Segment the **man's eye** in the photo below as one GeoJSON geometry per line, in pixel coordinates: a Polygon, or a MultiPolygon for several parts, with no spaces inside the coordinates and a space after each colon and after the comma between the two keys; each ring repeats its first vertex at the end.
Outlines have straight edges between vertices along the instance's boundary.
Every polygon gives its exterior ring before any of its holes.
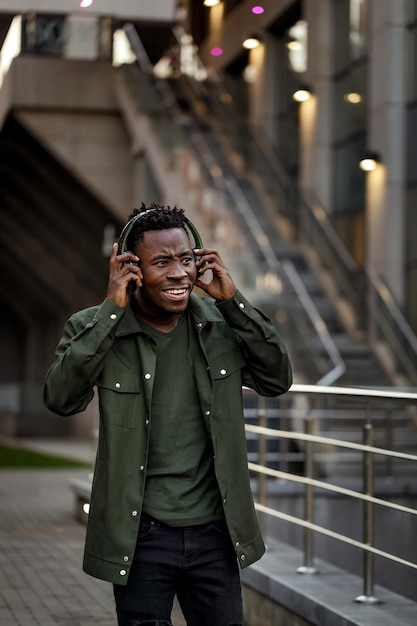
{"type": "Polygon", "coordinates": [[[193,257],[187,257],[183,259],[183,263],[188,265],[189,264],[193,261],[193,257]]]}

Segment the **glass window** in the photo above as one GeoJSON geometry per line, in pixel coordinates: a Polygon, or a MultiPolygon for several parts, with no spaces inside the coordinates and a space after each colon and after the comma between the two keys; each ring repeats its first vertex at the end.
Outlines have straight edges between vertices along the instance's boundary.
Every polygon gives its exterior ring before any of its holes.
{"type": "Polygon", "coordinates": [[[288,29],[288,41],[287,46],[288,50],[287,52],[289,65],[294,72],[302,73],[307,70],[307,46],[308,26],[306,20],[300,20],[288,29]]]}
{"type": "Polygon", "coordinates": [[[407,115],[407,142],[406,163],[407,167],[406,171],[407,181],[408,184],[417,184],[417,169],[416,165],[417,161],[417,102],[413,105],[409,105],[407,115]]]}
{"type": "Polygon", "coordinates": [[[416,287],[417,283],[417,248],[415,244],[415,234],[417,231],[417,183],[407,189],[406,227],[405,232],[406,260],[405,265],[406,305],[406,316],[415,333],[417,334],[417,291],[416,287]]]}
{"type": "Polygon", "coordinates": [[[339,0],[331,5],[334,12],[335,34],[334,46],[335,52],[335,70],[337,71],[347,66],[356,59],[361,57],[366,52],[366,0],[339,0]]]}
{"type": "Polygon", "coordinates": [[[417,74],[416,70],[417,48],[417,0],[409,0],[407,14],[408,18],[407,27],[407,46],[406,50],[408,63],[406,75],[407,79],[407,100],[408,102],[417,100],[417,74]]]}
{"type": "Polygon", "coordinates": [[[365,175],[358,165],[359,159],[358,155],[363,154],[365,149],[364,136],[360,136],[355,139],[350,140],[344,144],[336,147],[334,152],[335,156],[334,163],[334,179],[335,183],[334,194],[334,207],[336,212],[361,211],[364,207],[365,179],[365,175]]]}
{"type": "Polygon", "coordinates": [[[365,7],[365,0],[350,0],[349,5],[349,43],[350,57],[352,60],[360,57],[365,51],[366,14],[365,7]]]}
{"type": "Polygon", "coordinates": [[[294,51],[289,45],[295,41],[294,34],[290,35],[292,27],[278,37],[278,51],[276,61],[276,78],[274,85],[276,96],[276,108],[277,114],[276,125],[276,135],[274,143],[280,158],[286,170],[293,179],[297,179],[299,163],[299,122],[298,115],[299,105],[295,103],[292,96],[300,84],[299,72],[305,70],[299,68],[300,63],[304,67],[304,54],[302,50],[294,51]]]}
{"type": "Polygon", "coordinates": [[[59,15],[31,13],[24,17],[22,37],[22,47],[24,52],[32,53],[53,54],[62,54],[67,37],[65,16],[59,15]]]}
{"type": "Polygon", "coordinates": [[[407,23],[411,23],[417,20],[417,0],[406,0],[406,19],[407,23]]]}
{"type": "Polygon", "coordinates": [[[336,78],[334,86],[334,139],[336,142],[342,140],[355,133],[364,131],[366,120],[365,116],[366,114],[365,106],[366,96],[366,62],[361,62],[360,64],[356,64],[347,72],[336,78]]]}

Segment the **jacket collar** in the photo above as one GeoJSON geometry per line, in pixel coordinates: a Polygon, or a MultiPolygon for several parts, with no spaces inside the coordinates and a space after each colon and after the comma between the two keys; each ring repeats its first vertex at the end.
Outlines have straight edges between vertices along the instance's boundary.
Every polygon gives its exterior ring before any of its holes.
{"type": "MultiPolygon", "coordinates": [[[[214,305],[211,298],[205,297],[192,293],[189,302],[187,313],[192,317],[195,324],[204,324],[207,322],[218,322],[223,320],[223,317],[214,305]]],[[[135,315],[131,306],[128,306],[115,332],[115,336],[118,337],[134,334],[143,333],[148,334],[135,315]]]]}
{"type": "Polygon", "coordinates": [[[223,317],[214,304],[213,299],[206,296],[202,296],[192,293],[190,299],[188,309],[191,315],[196,322],[204,323],[207,322],[215,322],[224,321],[223,317]]]}

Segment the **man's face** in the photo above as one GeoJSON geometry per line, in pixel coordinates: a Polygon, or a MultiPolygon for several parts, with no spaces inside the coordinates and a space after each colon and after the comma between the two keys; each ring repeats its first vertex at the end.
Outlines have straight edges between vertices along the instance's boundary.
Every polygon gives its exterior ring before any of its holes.
{"type": "Polygon", "coordinates": [[[151,324],[168,322],[173,318],[178,317],[186,309],[196,278],[197,272],[193,253],[188,235],[183,228],[171,228],[162,230],[145,231],[143,241],[138,244],[135,252],[140,259],[139,263],[143,273],[142,287],[134,292],[138,307],[139,317],[151,324]]]}

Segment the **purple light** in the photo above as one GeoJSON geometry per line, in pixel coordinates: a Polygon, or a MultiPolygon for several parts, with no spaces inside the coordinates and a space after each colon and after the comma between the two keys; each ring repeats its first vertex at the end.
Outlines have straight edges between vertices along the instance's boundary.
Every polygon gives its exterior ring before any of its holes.
{"type": "Polygon", "coordinates": [[[217,57],[222,55],[223,53],[223,49],[219,47],[215,47],[211,49],[210,54],[213,56],[217,57]]]}
{"type": "Polygon", "coordinates": [[[264,8],[261,6],[257,5],[252,8],[252,13],[259,15],[263,13],[264,12],[264,8]]]}

